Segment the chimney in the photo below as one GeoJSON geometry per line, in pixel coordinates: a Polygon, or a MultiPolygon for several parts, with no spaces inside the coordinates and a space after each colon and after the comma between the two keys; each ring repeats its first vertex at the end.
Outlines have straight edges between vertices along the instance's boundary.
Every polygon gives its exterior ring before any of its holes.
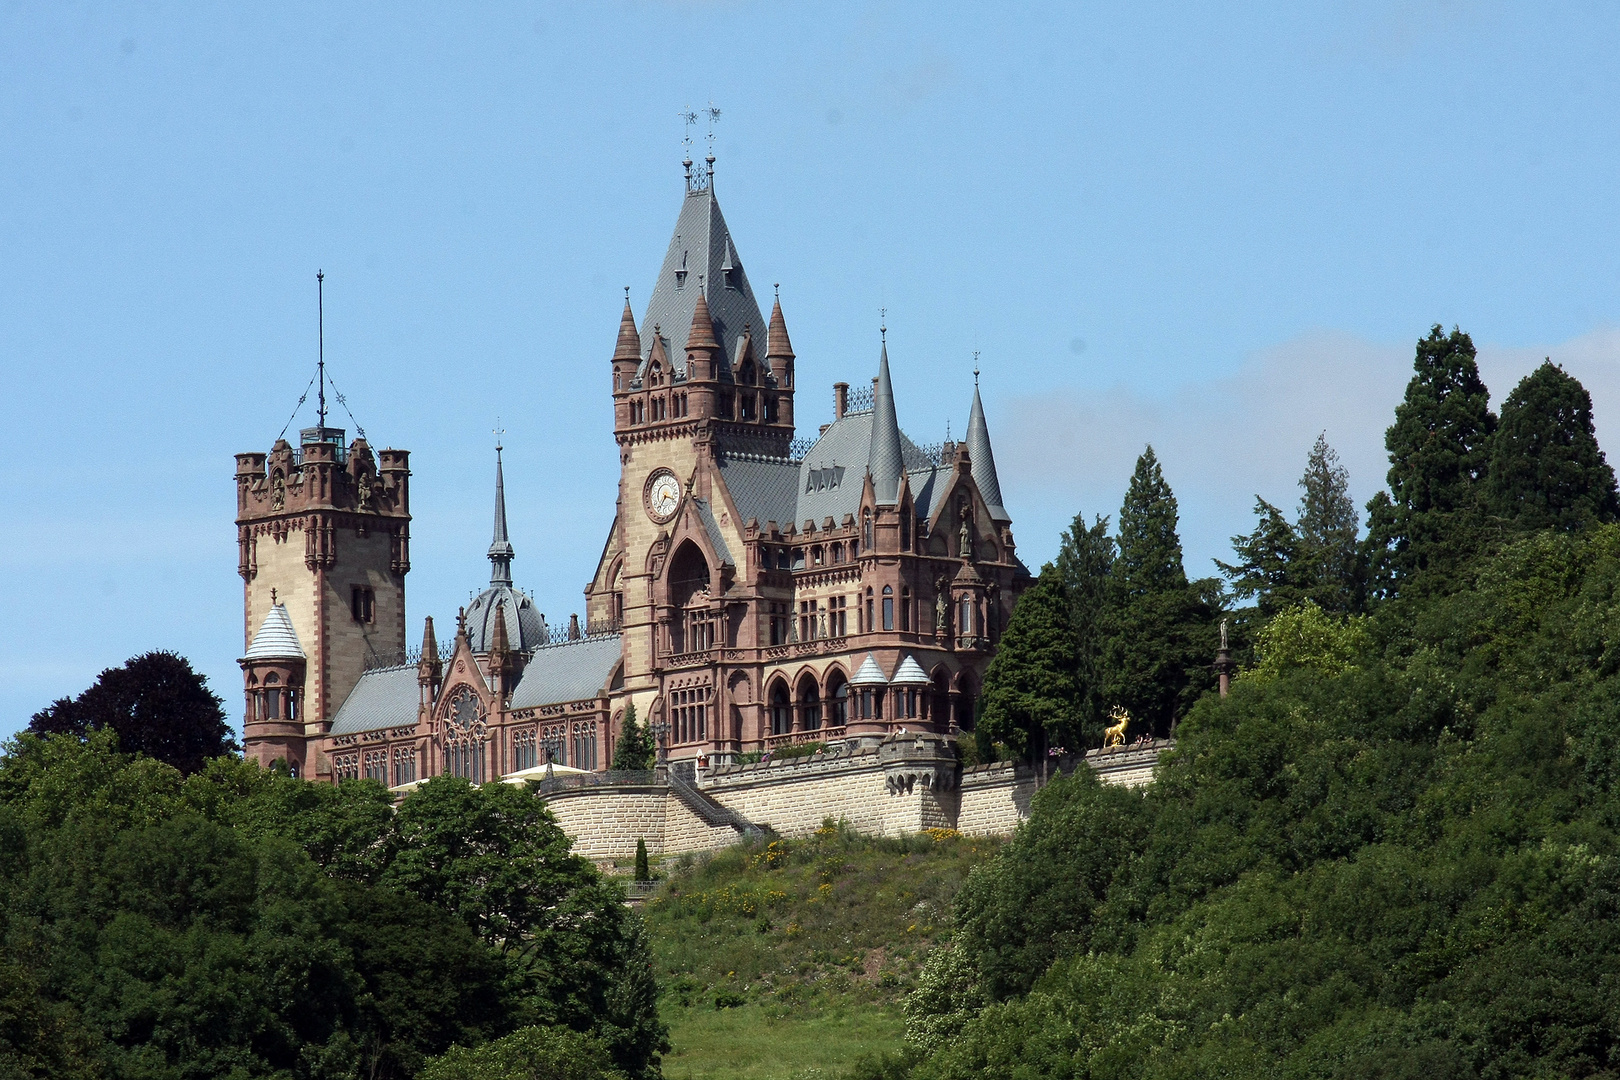
{"type": "Polygon", "coordinates": [[[570,615],[569,630],[569,641],[576,641],[580,639],[581,635],[578,614],[575,613],[570,615]]]}
{"type": "Polygon", "coordinates": [[[838,382],[834,384],[835,404],[835,419],[841,419],[846,415],[848,400],[848,382],[838,382]]]}

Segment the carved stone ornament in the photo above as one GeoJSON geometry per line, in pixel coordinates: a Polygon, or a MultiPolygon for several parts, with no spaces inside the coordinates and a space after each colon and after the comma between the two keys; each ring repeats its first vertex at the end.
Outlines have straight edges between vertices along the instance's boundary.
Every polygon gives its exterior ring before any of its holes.
{"type": "Polygon", "coordinates": [[[286,485],[281,473],[277,472],[273,477],[272,486],[272,499],[271,510],[276,511],[284,510],[286,494],[286,485]]]}

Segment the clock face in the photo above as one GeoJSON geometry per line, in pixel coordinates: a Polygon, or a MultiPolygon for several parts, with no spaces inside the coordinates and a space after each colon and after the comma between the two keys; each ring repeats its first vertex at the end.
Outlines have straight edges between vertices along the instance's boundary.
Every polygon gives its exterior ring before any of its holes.
{"type": "Polygon", "coordinates": [[[680,503],[682,491],[678,479],[669,470],[658,470],[649,478],[645,494],[647,509],[651,517],[661,524],[673,518],[680,503]]]}

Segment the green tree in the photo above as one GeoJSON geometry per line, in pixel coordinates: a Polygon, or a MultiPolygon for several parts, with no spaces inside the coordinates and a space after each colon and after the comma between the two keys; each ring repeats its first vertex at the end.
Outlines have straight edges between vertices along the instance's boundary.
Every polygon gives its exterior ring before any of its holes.
{"type": "Polygon", "coordinates": [[[1349,493],[1349,474],[1322,432],[1309,453],[1306,469],[1298,484],[1302,490],[1297,527],[1300,550],[1308,565],[1308,593],[1307,598],[1329,612],[1348,613],[1359,609],[1361,601],[1358,549],[1359,516],[1349,493]]]}
{"type": "Polygon", "coordinates": [[[1164,736],[1204,690],[1214,683],[1210,667],[1216,651],[1216,612],[1219,601],[1219,588],[1213,581],[1188,582],[1183,565],[1176,501],[1150,445],[1139,459],[1121,511],[1117,556],[1109,580],[1108,623],[1105,650],[1106,693],[1112,702],[1130,711],[1135,731],[1164,736]]]}
{"type": "Polygon", "coordinates": [[[646,844],[644,838],[637,838],[634,872],[636,881],[643,882],[652,880],[646,844]]]}
{"type": "Polygon", "coordinates": [[[1218,568],[1231,581],[1235,595],[1242,599],[1255,599],[1261,616],[1270,617],[1278,611],[1302,601],[1312,587],[1303,555],[1300,535],[1279,509],[1257,495],[1255,513],[1258,520],[1254,531],[1246,536],[1232,536],[1232,544],[1239,561],[1231,564],[1216,559],[1218,568]]]}
{"type": "Polygon", "coordinates": [[[453,777],[436,777],[423,785],[397,810],[392,838],[393,856],[379,881],[451,912],[507,961],[510,983],[530,1021],[594,1032],[610,1047],[615,1065],[632,1078],[657,1074],[658,1053],[667,1048],[667,1030],[658,1018],[645,941],[623,903],[623,889],[600,875],[589,861],[571,853],[571,844],[537,794],[528,789],[499,783],[477,786],[453,777]]]}
{"type": "Polygon", "coordinates": [[[1369,649],[1370,643],[1365,617],[1355,616],[1337,618],[1326,613],[1314,603],[1306,602],[1278,614],[1259,631],[1255,643],[1257,662],[1253,669],[1242,676],[1247,679],[1271,679],[1295,669],[1306,668],[1331,675],[1351,670],[1369,649]]]}
{"type": "Polygon", "coordinates": [[[1111,704],[1106,696],[1105,653],[1110,580],[1116,553],[1107,518],[1098,516],[1089,527],[1082,512],[1064,533],[1055,565],[1069,602],[1074,648],[1074,673],[1077,695],[1075,706],[1076,748],[1099,742],[1111,704]]]}
{"type": "Polygon", "coordinates": [[[194,671],[187,660],[171,652],[153,651],[133,658],[120,667],[103,670],[93,685],[74,699],[63,698],[33,716],[28,729],[38,734],[57,733],[83,737],[91,730],[108,730],[116,733],[125,752],[143,754],[171,765],[188,774],[198,771],[208,759],[239,749],[225,720],[221,699],[209,690],[206,678],[194,671]]]}
{"type": "Polygon", "coordinates": [[[1075,675],[1075,638],[1070,605],[1057,569],[1048,563],[1035,582],[1021,595],[986,673],[975,730],[1031,760],[1041,757],[1050,745],[1083,749],[1083,738],[1076,722],[1079,692],[1075,675]]]}
{"type": "Polygon", "coordinates": [[[1369,504],[1368,535],[1363,545],[1370,594],[1377,598],[1448,593],[1462,584],[1471,560],[1486,547],[1484,483],[1496,418],[1489,408],[1489,393],[1478,374],[1474,346],[1468,335],[1455,328],[1448,335],[1438,324],[1417,344],[1413,376],[1385,438],[1391,464],[1387,477],[1389,493],[1379,493],[1369,504]]]}
{"type": "Polygon", "coordinates": [[[1590,396],[1581,383],[1548,360],[1523,379],[1503,403],[1501,419],[1492,446],[1489,473],[1489,491],[1492,515],[1515,532],[1545,529],[1572,531],[1616,520],[1620,513],[1615,476],[1596,440],[1590,396]]]}
{"type": "Polygon", "coordinates": [[[419,1080],[620,1080],[624,1075],[613,1068],[604,1047],[589,1037],[563,1029],[530,1026],[519,1030],[501,1039],[472,1048],[456,1047],[427,1063],[419,1074],[419,1080]]]}
{"type": "Polygon", "coordinates": [[[638,723],[635,706],[632,701],[626,705],[620,732],[615,747],[612,765],[613,770],[634,771],[645,771],[654,767],[655,749],[650,731],[638,723]]]}

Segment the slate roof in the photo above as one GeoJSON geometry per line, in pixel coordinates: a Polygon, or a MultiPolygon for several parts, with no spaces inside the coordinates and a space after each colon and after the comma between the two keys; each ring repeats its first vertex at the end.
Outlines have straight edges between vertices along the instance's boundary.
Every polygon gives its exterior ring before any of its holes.
{"type": "Polygon", "coordinates": [[[925,685],[930,682],[926,674],[911,654],[907,654],[902,661],[891,681],[896,685],[925,685]]]}
{"type": "Polygon", "coordinates": [[[606,687],[621,658],[621,635],[611,634],[543,647],[533,653],[511,698],[510,708],[519,709],[593,698],[606,687]]]}
{"type": "Polygon", "coordinates": [[[972,476],[988,506],[992,519],[999,522],[1010,521],[1010,516],[1003,507],[1000,486],[978,386],[976,373],[974,394],[966,436],[967,447],[970,455],[972,476]]]}
{"type": "Polygon", "coordinates": [[[420,692],[418,681],[418,668],[413,664],[366,671],[339,708],[330,731],[334,735],[347,735],[387,728],[413,726],[417,723],[420,692]]]}
{"type": "Polygon", "coordinates": [[[303,651],[285,605],[277,604],[272,607],[252,641],[243,659],[248,660],[291,659],[305,659],[307,655],[303,651]]]}
{"type": "Polygon", "coordinates": [[[712,181],[703,190],[686,192],[671,241],[640,324],[641,376],[651,352],[656,327],[672,366],[684,372],[686,343],[702,281],[719,346],[720,380],[732,380],[731,361],[745,326],[752,327],[756,356],[763,359],[767,328],[714,194],[712,181]]]}
{"type": "Polygon", "coordinates": [[[724,536],[714,515],[710,503],[700,497],[694,496],[692,501],[711,543],[724,565],[737,566],[730,552],[724,536]]]}
{"type": "Polygon", "coordinates": [[[850,682],[851,686],[872,685],[887,685],[889,680],[885,677],[873,656],[869,653],[850,682]]]}
{"type": "Polygon", "coordinates": [[[528,651],[549,641],[549,629],[533,601],[525,593],[509,584],[492,584],[476,597],[466,610],[467,633],[472,652],[481,655],[488,653],[493,637],[496,612],[504,602],[504,614],[509,648],[514,651],[528,651]]]}

